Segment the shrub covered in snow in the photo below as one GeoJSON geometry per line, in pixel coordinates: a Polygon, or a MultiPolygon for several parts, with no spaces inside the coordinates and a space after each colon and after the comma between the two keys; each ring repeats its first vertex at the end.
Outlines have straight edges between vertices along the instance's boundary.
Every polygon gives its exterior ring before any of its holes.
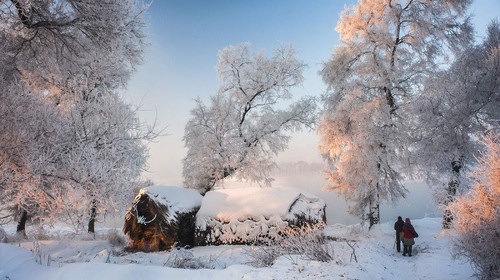
{"type": "Polygon", "coordinates": [[[253,246],[246,250],[246,254],[247,254],[250,260],[248,263],[249,264],[256,267],[267,267],[272,266],[277,258],[285,254],[285,253],[279,246],[273,245],[268,246],[253,246]]]}
{"type": "Polygon", "coordinates": [[[164,263],[164,266],[176,268],[189,269],[215,269],[217,259],[211,255],[207,257],[195,257],[193,253],[188,250],[182,249],[172,251],[172,252],[164,263]]]}
{"type": "Polygon", "coordinates": [[[327,240],[323,232],[324,223],[318,223],[313,226],[307,225],[301,228],[297,227],[290,227],[285,229],[279,237],[274,240],[270,246],[252,247],[247,253],[251,259],[250,264],[259,267],[272,265],[277,257],[284,255],[300,255],[306,259],[324,262],[332,261],[334,258],[333,248],[327,244],[327,240]]]}
{"type": "Polygon", "coordinates": [[[307,224],[313,224],[325,221],[325,205],[324,201],[315,196],[295,189],[262,188],[248,187],[244,188],[225,189],[210,191],[203,198],[202,205],[196,217],[196,243],[201,245],[206,244],[244,244],[267,243],[279,237],[288,227],[293,225],[301,227],[307,224]]]}
{"type": "Polygon", "coordinates": [[[456,216],[455,222],[455,226],[459,233],[458,238],[455,244],[456,254],[466,256],[472,263],[478,271],[482,279],[500,279],[500,245],[498,247],[500,235],[500,134],[491,134],[483,141],[488,149],[487,153],[483,154],[479,160],[479,166],[472,174],[475,184],[468,194],[459,198],[450,206],[453,212],[456,216]]]}
{"type": "Polygon", "coordinates": [[[41,224],[34,227],[34,231],[32,234],[34,239],[39,240],[48,240],[50,239],[50,235],[44,227],[41,224]]]}
{"type": "Polygon", "coordinates": [[[291,254],[299,254],[310,260],[315,260],[325,262],[333,260],[333,249],[327,244],[325,236],[322,231],[324,224],[320,223],[313,226],[307,225],[301,228],[287,228],[283,237],[281,237],[278,241],[279,246],[287,252],[291,254]]]}
{"type": "Polygon", "coordinates": [[[109,243],[114,246],[121,246],[125,245],[126,242],[122,235],[115,229],[112,229],[108,231],[107,237],[106,237],[109,243]]]}
{"type": "Polygon", "coordinates": [[[169,250],[175,243],[181,246],[194,246],[194,238],[195,216],[200,206],[201,200],[201,196],[196,190],[179,187],[163,186],[151,186],[140,190],[125,217],[125,221],[123,231],[130,239],[128,247],[132,249],[147,251],[169,250]]]}

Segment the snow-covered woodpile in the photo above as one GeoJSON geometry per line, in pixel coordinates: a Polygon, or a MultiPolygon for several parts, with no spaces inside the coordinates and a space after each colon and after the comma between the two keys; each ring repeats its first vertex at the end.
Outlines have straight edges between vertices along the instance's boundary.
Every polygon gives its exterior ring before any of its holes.
{"type": "Polygon", "coordinates": [[[194,246],[195,218],[198,209],[200,208],[202,196],[196,190],[179,187],[163,186],[151,186],[140,190],[139,194],[136,196],[132,205],[126,214],[123,231],[129,238],[128,248],[134,250],[149,251],[170,250],[174,243],[180,246],[194,246]]]}
{"type": "Polygon", "coordinates": [[[202,201],[202,205],[196,217],[196,234],[195,241],[197,245],[220,244],[240,244],[265,243],[275,238],[286,228],[290,226],[302,226],[307,223],[312,224],[320,222],[326,222],[325,209],[326,205],[324,201],[315,196],[296,189],[262,188],[248,188],[224,189],[207,192],[202,201]]]}

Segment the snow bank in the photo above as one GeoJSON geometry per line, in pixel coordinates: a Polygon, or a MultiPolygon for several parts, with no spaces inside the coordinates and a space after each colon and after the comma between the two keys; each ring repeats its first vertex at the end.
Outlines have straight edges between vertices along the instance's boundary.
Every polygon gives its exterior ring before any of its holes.
{"type": "Polygon", "coordinates": [[[325,205],[324,201],[315,196],[297,189],[261,188],[247,187],[245,188],[221,189],[208,192],[203,199],[201,207],[196,218],[196,224],[198,235],[205,242],[197,241],[201,243],[219,243],[228,244],[253,242],[262,239],[275,238],[283,229],[292,224],[301,225],[305,222],[317,223],[325,220],[325,205]]]}

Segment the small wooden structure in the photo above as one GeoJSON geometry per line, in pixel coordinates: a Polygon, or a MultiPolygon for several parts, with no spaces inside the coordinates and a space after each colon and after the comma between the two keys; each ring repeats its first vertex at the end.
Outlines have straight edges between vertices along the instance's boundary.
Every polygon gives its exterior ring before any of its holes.
{"type": "Polygon", "coordinates": [[[326,222],[325,210],[326,206],[324,201],[313,195],[297,189],[263,188],[252,187],[245,188],[223,189],[207,192],[202,201],[202,205],[196,216],[196,232],[195,241],[196,245],[243,244],[267,243],[282,233],[285,228],[292,226],[297,226],[301,227],[307,224],[313,225],[319,222],[326,222]]]}
{"type": "Polygon", "coordinates": [[[182,247],[194,245],[195,216],[201,204],[201,196],[196,190],[179,187],[163,186],[153,186],[141,189],[125,216],[125,220],[123,231],[129,238],[129,243],[126,248],[130,250],[151,251],[170,250],[174,244],[182,247]]]}

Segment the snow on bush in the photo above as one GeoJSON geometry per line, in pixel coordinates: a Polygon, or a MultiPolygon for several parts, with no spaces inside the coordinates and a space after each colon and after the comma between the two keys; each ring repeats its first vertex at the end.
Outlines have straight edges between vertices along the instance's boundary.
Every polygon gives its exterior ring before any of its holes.
{"type": "Polygon", "coordinates": [[[456,254],[466,256],[471,262],[479,273],[482,279],[500,279],[500,246],[498,246],[500,235],[500,134],[494,134],[492,133],[481,141],[487,148],[487,152],[481,155],[479,159],[479,165],[472,173],[472,178],[474,182],[473,188],[464,196],[458,198],[450,207],[456,216],[455,222],[455,226],[458,231],[458,237],[455,243],[456,254]]]}
{"type": "Polygon", "coordinates": [[[312,226],[308,225],[301,228],[295,227],[286,228],[278,238],[274,240],[270,246],[253,247],[246,252],[251,259],[250,264],[258,267],[271,266],[279,256],[288,255],[300,255],[306,259],[324,262],[328,262],[334,260],[334,255],[333,248],[327,244],[327,239],[323,233],[324,223],[319,223],[312,226]]]}
{"type": "Polygon", "coordinates": [[[125,245],[126,242],[123,236],[119,234],[119,233],[116,229],[113,229],[109,230],[106,238],[111,245],[116,246],[121,246],[125,245]]]}
{"type": "Polygon", "coordinates": [[[249,249],[245,251],[250,259],[249,264],[256,267],[268,267],[272,266],[275,262],[277,258],[285,254],[285,253],[279,246],[273,245],[268,246],[253,246],[249,248],[249,249]]]}
{"type": "Polygon", "coordinates": [[[175,268],[190,269],[215,269],[216,267],[217,258],[212,255],[205,257],[195,257],[191,251],[181,248],[170,253],[168,258],[163,265],[169,267],[175,268]]]}
{"type": "Polygon", "coordinates": [[[270,240],[275,239],[290,225],[302,226],[307,223],[316,223],[325,221],[325,205],[324,201],[315,196],[295,189],[262,188],[254,187],[223,189],[208,192],[203,199],[201,207],[197,215],[196,223],[198,239],[196,243],[221,244],[254,243],[266,243],[270,240]]]}
{"type": "Polygon", "coordinates": [[[37,225],[34,227],[34,231],[32,233],[32,238],[36,239],[37,240],[48,240],[52,237],[50,235],[44,227],[40,224],[41,225],[37,225]]]}
{"type": "Polygon", "coordinates": [[[301,228],[287,228],[284,233],[284,236],[280,238],[278,243],[281,248],[292,254],[299,254],[310,260],[315,260],[325,262],[333,260],[333,250],[326,242],[326,238],[322,231],[324,225],[323,223],[319,223],[313,226],[308,225],[301,228]]]}

